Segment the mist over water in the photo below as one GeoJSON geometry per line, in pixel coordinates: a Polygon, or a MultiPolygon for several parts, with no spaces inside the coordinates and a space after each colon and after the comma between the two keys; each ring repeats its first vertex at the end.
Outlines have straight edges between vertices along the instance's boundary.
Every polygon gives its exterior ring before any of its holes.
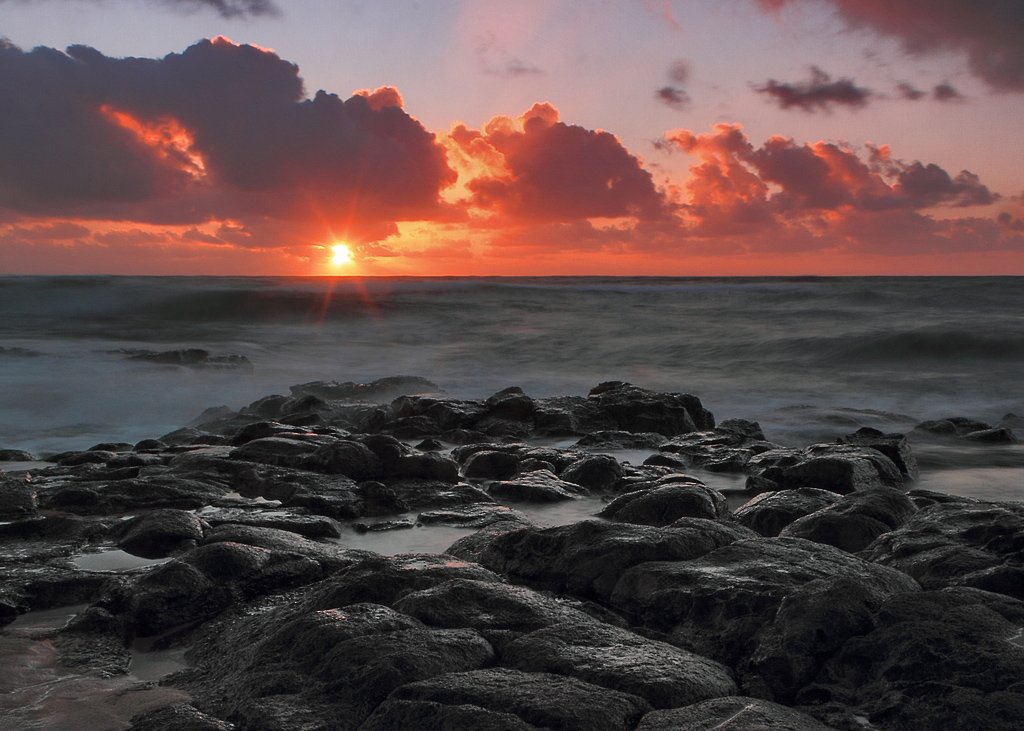
{"type": "Polygon", "coordinates": [[[621,379],[654,389],[698,394],[718,419],[740,417],[760,420],[769,440],[799,445],[847,433],[860,424],[904,431],[923,419],[962,415],[994,423],[1009,412],[1024,414],[1024,326],[1024,278],[452,278],[338,279],[131,277],[4,277],[0,287],[0,447],[44,452],[86,447],[105,440],[134,441],[179,428],[209,406],[225,404],[235,409],[269,393],[287,393],[289,385],[314,380],[364,381],[395,374],[427,376],[455,397],[485,397],[503,387],[519,384],[529,395],[583,394],[602,380],[621,379]],[[244,355],[254,364],[253,372],[203,370],[130,361],[124,350],[165,350],[202,347],[215,355],[244,355]]]}

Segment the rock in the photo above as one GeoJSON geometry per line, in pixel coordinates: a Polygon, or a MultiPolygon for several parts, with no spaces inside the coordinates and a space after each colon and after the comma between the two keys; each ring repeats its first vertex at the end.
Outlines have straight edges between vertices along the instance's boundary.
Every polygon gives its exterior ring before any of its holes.
{"type": "Polygon", "coordinates": [[[740,696],[710,699],[687,707],[654,711],[645,715],[635,731],[767,731],[831,731],[832,727],[823,724],[811,716],[767,700],[740,696]]]}
{"type": "Polygon", "coordinates": [[[174,509],[157,509],[145,513],[124,523],[118,527],[118,546],[126,552],[147,558],[161,558],[182,550],[193,548],[202,540],[206,524],[193,513],[174,509]]]}
{"type": "Polygon", "coordinates": [[[694,559],[731,542],[755,535],[744,528],[702,519],[684,519],[677,527],[664,528],[591,520],[550,528],[528,527],[511,530],[504,524],[495,525],[482,546],[469,542],[472,536],[457,542],[448,551],[454,555],[466,557],[474,556],[483,566],[516,579],[583,596],[607,600],[620,576],[629,567],[646,562],[694,559]],[[468,545],[472,553],[464,550],[468,545]]]}
{"type": "Polygon", "coordinates": [[[570,676],[607,688],[632,694],[645,699],[655,708],[669,708],[686,705],[710,698],[733,694],[738,692],[730,671],[719,663],[661,642],[644,638],[632,632],[600,623],[556,624],[518,638],[503,648],[502,663],[510,667],[529,672],[551,672],[570,676]]]}
{"type": "Polygon", "coordinates": [[[1014,444],[1018,441],[1012,431],[1005,427],[997,427],[995,428],[985,429],[971,432],[964,434],[962,438],[969,441],[987,444],[1014,444]]]}
{"type": "Polygon", "coordinates": [[[808,582],[838,575],[872,584],[880,591],[891,593],[917,590],[917,583],[904,574],[856,558],[831,547],[793,538],[755,538],[731,543],[692,560],[654,561],[637,564],[623,572],[611,595],[611,606],[630,615],[652,629],[670,633],[669,640],[674,644],[733,666],[753,652],[759,634],[773,618],[785,597],[808,582]]]}
{"type": "Polygon", "coordinates": [[[341,474],[356,480],[372,479],[383,475],[383,466],[380,459],[367,445],[353,441],[343,441],[339,440],[318,447],[304,458],[301,464],[303,468],[329,474],[341,474]]]}
{"type": "Polygon", "coordinates": [[[993,428],[989,424],[964,417],[951,417],[943,419],[926,421],[918,424],[912,430],[917,433],[925,433],[940,436],[948,436],[957,437],[972,432],[987,430],[993,428]]]}
{"type": "Polygon", "coordinates": [[[595,491],[610,491],[615,485],[623,473],[622,467],[615,458],[607,455],[594,455],[581,458],[566,467],[559,475],[561,479],[595,491]]]}
{"type": "Polygon", "coordinates": [[[88,488],[72,485],[39,494],[40,508],[56,510],[84,515],[108,515],[162,508],[193,510],[209,504],[224,496],[230,491],[227,485],[219,482],[197,480],[167,475],[118,480],[108,483],[90,484],[88,488]]]}
{"type": "Polygon", "coordinates": [[[780,446],[764,441],[760,426],[755,422],[737,419],[731,419],[712,430],[698,431],[675,437],[660,446],[660,451],[682,455],[688,464],[710,471],[719,472],[744,472],[752,457],[780,446]]]}
{"type": "Polygon", "coordinates": [[[529,518],[521,512],[504,505],[494,504],[478,504],[463,507],[422,512],[418,515],[417,522],[424,525],[446,525],[469,528],[482,528],[499,522],[510,521],[519,523],[525,526],[531,524],[529,518]]]}
{"type": "Polygon", "coordinates": [[[765,436],[761,427],[758,422],[737,418],[723,420],[715,427],[715,431],[729,433],[739,436],[746,440],[765,441],[765,436]]]}
{"type": "Polygon", "coordinates": [[[443,391],[438,385],[424,378],[413,376],[392,376],[378,379],[366,384],[353,382],[317,381],[291,386],[290,391],[294,397],[312,395],[323,400],[364,401],[379,403],[386,403],[400,396],[406,396],[428,394],[438,394],[443,391]]]}
{"type": "Polygon", "coordinates": [[[841,497],[837,493],[813,488],[798,488],[785,490],[760,493],[735,511],[734,516],[739,523],[766,537],[776,537],[782,530],[796,519],[815,512],[836,502],[841,497]]]}
{"type": "Polygon", "coordinates": [[[129,351],[125,353],[128,360],[164,365],[169,365],[203,369],[230,370],[244,370],[251,371],[254,367],[249,359],[240,355],[211,355],[207,350],[196,348],[174,350],[158,352],[154,351],[129,351]]]}
{"type": "Polygon", "coordinates": [[[236,727],[232,724],[201,712],[190,705],[184,704],[176,704],[138,715],[132,718],[128,731],[233,731],[236,727]]]}
{"type": "Polygon", "coordinates": [[[516,421],[532,421],[538,405],[518,387],[509,387],[494,394],[485,401],[486,413],[486,418],[516,421]]]}
{"type": "Polygon", "coordinates": [[[548,470],[537,470],[523,474],[512,480],[502,481],[493,481],[487,484],[487,493],[500,499],[513,502],[531,502],[540,503],[555,502],[574,499],[588,493],[586,489],[574,483],[562,480],[548,470]]]}
{"type": "Polygon", "coordinates": [[[516,454],[502,451],[484,450],[472,454],[465,463],[464,474],[467,479],[474,479],[509,480],[519,471],[519,459],[516,454]]]}
{"type": "Polygon", "coordinates": [[[363,558],[342,569],[311,589],[306,600],[307,605],[313,609],[342,608],[351,604],[370,603],[390,606],[409,593],[429,588],[454,579],[470,579],[477,582],[502,582],[501,577],[474,563],[470,563],[445,555],[403,555],[391,557],[368,554],[363,558]]]}
{"type": "Polygon", "coordinates": [[[37,508],[36,494],[31,485],[24,480],[7,478],[0,472],[0,520],[20,520],[34,515],[37,508]]]}
{"type": "Polygon", "coordinates": [[[452,459],[444,455],[431,452],[425,453],[413,453],[403,455],[393,462],[384,461],[383,468],[385,476],[389,477],[408,478],[455,483],[459,481],[459,475],[458,464],[452,459]]]}
{"type": "Polygon", "coordinates": [[[399,728],[404,721],[416,719],[415,727],[421,729],[489,729],[555,728],[567,731],[631,731],[650,706],[638,697],[596,686],[576,679],[545,673],[526,673],[501,667],[460,673],[452,673],[398,687],[364,724],[366,731],[399,728]],[[467,723],[478,710],[482,709],[482,724],[467,723]],[[505,714],[518,718],[524,725],[514,724],[505,714]],[[430,719],[430,725],[420,725],[420,718],[430,719]],[[453,717],[447,713],[450,708],[457,709],[453,717]]]}
{"type": "Polygon", "coordinates": [[[883,565],[893,567],[914,577],[927,589],[964,585],[1024,598],[1024,572],[1020,564],[1024,541],[1024,505],[1017,503],[981,503],[956,501],[936,503],[917,512],[898,528],[882,535],[862,552],[865,558],[883,565]]]}
{"type": "Polygon", "coordinates": [[[590,622],[589,616],[576,609],[526,588],[490,581],[456,578],[431,587],[408,593],[393,604],[395,609],[416,618],[433,627],[448,628],[470,627],[483,632],[487,636],[495,631],[528,632],[560,622],[590,622]]]}
{"type": "Polygon", "coordinates": [[[386,521],[380,521],[372,523],[357,522],[352,524],[353,529],[360,533],[373,532],[382,532],[394,530],[411,529],[415,527],[415,523],[410,520],[390,520],[386,521]]]}
{"type": "Polygon", "coordinates": [[[827,490],[840,494],[882,487],[902,487],[903,477],[899,469],[887,456],[872,448],[835,444],[818,444],[799,450],[777,449],[764,452],[751,458],[747,467],[752,478],[756,478],[759,491],[808,487],[827,490]]]}
{"type": "Polygon", "coordinates": [[[260,421],[248,424],[237,430],[230,440],[233,445],[240,446],[255,440],[286,435],[291,435],[295,437],[312,436],[307,433],[299,432],[294,426],[274,421],[260,421]]]}
{"type": "Polygon", "coordinates": [[[0,462],[11,461],[36,461],[36,456],[29,452],[21,450],[9,449],[0,449],[0,462]]]}
{"type": "Polygon", "coordinates": [[[619,430],[602,430],[586,434],[579,439],[574,446],[578,448],[584,448],[592,450],[602,449],[615,450],[636,450],[649,449],[656,450],[667,441],[667,436],[654,432],[638,433],[619,430]]]}
{"type": "Polygon", "coordinates": [[[861,447],[866,447],[878,450],[891,460],[908,480],[916,480],[918,476],[918,466],[906,437],[902,434],[886,434],[876,429],[868,427],[862,427],[855,432],[839,439],[840,443],[861,447]]]}
{"type": "MultiPolygon", "coordinates": [[[[652,392],[624,382],[612,381],[600,384],[591,390],[588,397],[595,413],[593,418],[599,423],[609,424],[605,428],[634,432],[654,432],[669,436],[714,427],[714,417],[703,407],[699,398],[688,394],[652,392]]],[[[598,429],[585,428],[589,432],[598,429]]]]}
{"type": "Polygon", "coordinates": [[[415,449],[422,451],[439,451],[445,449],[444,443],[437,439],[431,438],[427,438],[415,445],[415,449]]]}
{"type": "Polygon", "coordinates": [[[725,497],[702,484],[678,484],[666,484],[650,490],[638,490],[618,496],[598,513],[601,517],[624,522],[666,527],[681,517],[715,519],[722,516],[727,510],[725,497]]]}
{"type": "Polygon", "coordinates": [[[1024,603],[973,589],[957,588],[939,591],[899,594],[888,598],[876,613],[875,626],[867,633],[847,640],[838,652],[825,663],[813,682],[798,693],[797,702],[806,705],[841,704],[835,714],[851,723],[860,716],[879,729],[983,729],[997,731],[1019,729],[1024,710],[1024,646],[1015,641],[1024,622],[1024,603]]]}
{"type": "Polygon", "coordinates": [[[292,532],[310,538],[339,538],[341,534],[337,524],[332,519],[317,515],[309,515],[287,509],[274,509],[270,510],[238,508],[217,508],[200,512],[203,520],[211,526],[217,527],[226,524],[272,528],[292,532]]]}
{"type": "Polygon", "coordinates": [[[834,546],[842,550],[854,553],[863,550],[878,536],[901,525],[917,510],[910,498],[900,491],[889,488],[853,492],[815,512],[797,519],[783,529],[779,535],[806,539],[834,546]]]}

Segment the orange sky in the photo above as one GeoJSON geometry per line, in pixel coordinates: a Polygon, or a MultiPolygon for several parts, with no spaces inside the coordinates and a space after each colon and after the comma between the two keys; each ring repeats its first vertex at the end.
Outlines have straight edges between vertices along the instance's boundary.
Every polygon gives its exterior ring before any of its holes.
{"type": "MultiPolygon", "coordinates": [[[[218,36],[151,58],[110,56],[84,45],[55,50],[0,44],[0,99],[7,121],[0,121],[0,273],[383,275],[549,275],[1024,274],[1024,180],[1019,178],[1022,149],[1007,149],[1002,159],[1016,163],[973,169],[1017,122],[991,115],[946,144],[964,154],[909,142],[897,133],[908,153],[888,141],[883,123],[871,139],[806,135],[809,119],[832,131],[841,115],[864,122],[881,105],[903,105],[924,120],[940,110],[1001,104],[1024,96],[1024,55],[1015,36],[985,22],[985,2],[970,25],[946,8],[922,25],[872,0],[746,0],[747,12],[774,17],[775,33],[799,34],[801,14],[828,8],[837,32],[848,22],[864,38],[874,36],[920,64],[933,58],[944,74],[960,63],[957,83],[914,80],[889,71],[887,92],[814,67],[803,79],[751,81],[733,95],[775,110],[767,117],[783,128],[766,130],[758,113],[681,114],[698,106],[698,60],[663,58],[664,74],[648,103],[677,112],[676,124],[605,130],[592,122],[566,118],[565,107],[589,118],[596,104],[582,91],[560,99],[537,95],[518,108],[495,108],[481,121],[427,125],[438,110],[406,100],[409,90],[387,85],[346,95],[311,91],[297,64],[264,45],[249,45],[218,36]],[[979,65],[983,42],[989,61],[979,65]]],[[[552,63],[536,40],[562,20],[529,2],[513,22],[488,26],[487,16],[463,13],[456,26],[476,39],[481,73],[518,83],[556,76],[508,49],[531,49],[552,63]]],[[[634,11],[672,34],[684,26],[677,3],[652,3],[634,11]]],[[[607,118],[618,118],[611,89],[607,118]]]]}

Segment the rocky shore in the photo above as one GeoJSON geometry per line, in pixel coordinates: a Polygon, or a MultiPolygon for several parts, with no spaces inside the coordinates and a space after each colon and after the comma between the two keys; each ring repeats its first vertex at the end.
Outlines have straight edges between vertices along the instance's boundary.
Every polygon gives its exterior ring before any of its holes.
{"type": "MultiPolygon", "coordinates": [[[[315,382],[261,399],[242,409],[211,408],[191,425],[158,438],[44,457],[0,449],[8,471],[0,477],[0,625],[10,630],[39,612],[75,604],[66,624],[27,635],[53,653],[53,666],[68,677],[124,680],[116,692],[123,719],[98,727],[153,731],[369,729],[791,730],[1018,729],[1024,725],[1024,503],[984,501],[915,489],[918,466],[907,436],[862,428],[835,442],[795,448],[770,443],[754,421],[716,420],[695,395],[653,392],[622,382],[602,383],[587,395],[535,399],[512,386],[484,400],[451,399],[425,379],[395,377],[367,384],[315,382]],[[350,536],[395,531],[457,531],[445,552],[387,555],[353,547],[350,536]],[[588,519],[545,527],[532,518],[540,505],[592,505],[588,519]],[[164,677],[143,679],[134,669],[142,656],[174,650],[185,659],[164,677]],[[733,489],[716,490],[688,471],[737,475],[733,489]],[[651,452],[639,465],[609,455],[624,449],[651,452]],[[104,559],[135,558],[135,567],[113,568],[104,559]]],[[[920,425],[914,436],[935,445],[1013,444],[1011,428],[953,417],[920,425]]]]}

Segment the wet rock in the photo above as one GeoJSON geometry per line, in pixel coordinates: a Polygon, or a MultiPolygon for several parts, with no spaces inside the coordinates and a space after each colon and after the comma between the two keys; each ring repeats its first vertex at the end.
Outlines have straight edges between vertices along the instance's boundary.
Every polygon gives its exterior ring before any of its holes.
{"type": "Polygon", "coordinates": [[[116,457],[116,453],[109,451],[85,451],[83,452],[75,452],[65,453],[51,457],[49,461],[55,461],[62,466],[75,466],[89,464],[103,464],[116,457]]]}
{"type": "Polygon", "coordinates": [[[707,700],[687,707],[654,711],[644,716],[636,731],[767,731],[831,731],[832,727],[825,725],[813,717],[791,708],[763,699],[737,696],[707,700]]]}
{"type": "Polygon", "coordinates": [[[623,522],[666,527],[682,517],[715,519],[727,512],[726,499],[719,493],[703,485],[688,483],[664,484],[651,490],[638,490],[618,496],[598,513],[601,517],[623,522]]]}
{"type": "Polygon", "coordinates": [[[133,448],[136,451],[156,450],[158,451],[166,449],[169,445],[158,439],[143,439],[136,443],[133,448]]]}
{"type": "Polygon", "coordinates": [[[1012,431],[1005,427],[998,427],[975,431],[964,434],[962,438],[969,441],[985,444],[1014,444],[1018,441],[1012,431]]]}
{"type": "Polygon", "coordinates": [[[375,532],[383,532],[397,530],[411,529],[415,527],[415,523],[410,520],[404,519],[402,520],[396,520],[380,521],[371,523],[357,522],[352,524],[353,529],[360,533],[375,532]]]}
{"type": "Polygon", "coordinates": [[[236,727],[232,724],[200,711],[190,705],[182,703],[168,706],[133,717],[128,731],[233,731],[236,727]]]}
{"type": "Polygon", "coordinates": [[[424,525],[446,525],[469,528],[482,528],[499,522],[510,521],[516,522],[525,526],[532,524],[528,517],[521,512],[507,506],[496,504],[478,504],[465,507],[428,511],[418,514],[417,522],[424,525]]]}
{"type": "Polygon", "coordinates": [[[616,458],[606,455],[594,455],[581,458],[564,468],[558,476],[565,481],[572,482],[594,491],[610,491],[616,484],[623,474],[623,470],[616,458]]]}
{"type": "Polygon", "coordinates": [[[518,387],[509,387],[494,394],[485,401],[486,419],[496,419],[516,421],[532,421],[537,408],[537,404],[518,387]]]}
{"type": "Polygon", "coordinates": [[[887,434],[870,427],[862,427],[855,432],[839,439],[840,443],[861,447],[866,447],[878,450],[891,460],[908,480],[916,480],[918,476],[918,466],[906,437],[902,434],[895,433],[887,434]]]}
{"type": "Polygon", "coordinates": [[[576,442],[575,446],[579,448],[619,450],[632,449],[657,449],[668,440],[663,434],[653,432],[639,433],[617,430],[603,430],[593,432],[585,435],[576,442]]]}
{"type": "Polygon", "coordinates": [[[471,627],[488,635],[495,631],[528,632],[560,622],[593,622],[588,615],[563,603],[526,588],[497,582],[458,578],[407,594],[393,604],[395,609],[416,618],[433,627],[450,628],[471,627]]]}
{"type": "Polygon", "coordinates": [[[369,383],[326,381],[317,381],[291,386],[290,391],[294,397],[312,395],[323,400],[364,401],[379,403],[389,402],[397,397],[427,394],[438,394],[443,391],[438,385],[424,378],[413,376],[392,376],[377,379],[369,383]]]}
{"type": "Polygon", "coordinates": [[[861,560],[832,547],[792,538],[759,538],[733,542],[689,561],[652,561],[635,565],[622,574],[611,595],[611,607],[626,612],[651,628],[670,633],[670,642],[733,666],[749,655],[756,645],[756,638],[772,619],[786,596],[808,582],[838,575],[866,582],[888,593],[917,590],[918,584],[905,574],[861,560]]]}
{"type": "Polygon", "coordinates": [[[132,519],[118,526],[118,547],[129,553],[146,558],[161,558],[182,550],[193,548],[203,537],[206,524],[193,513],[174,509],[156,509],[132,519]]]}
{"type": "Polygon", "coordinates": [[[383,475],[383,467],[379,458],[367,445],[358,442],[338,440],[318,447],[306,456],[300,463],[303,468],[330,474],[341,474],[356,480],[373,479],[383,475]]]}
{"type": "Polygon", "coordinates": [[[483,546],[473,543],[473,535],[455,543],[448,551],[454,555],[467,557],[471,555],[485,567],[519,580],[528,581],[586,597],[592,596],[607,600],[620,576],[627,568],[646,562],[694,559],[730,542],[755,535],[742,527],[702,519],[683,519],[673,529],[591,520],[550,528],[531,527],[503,531],[496,525],[483,546]]]}
{"type": "Polygon", "coordinates": [[[386,477],[410,478],[425,480],[433,480],[450,483],[455,483],[459,481],[458,465],[454,460],[444,455],[431,452],[425,453],[412,453],[403,455],[393,462],[386,462],[382,465],[386,477]]]}
{"type": "Polygon", "coordinates": [[[7,478],[0,472],[0,520],[20,520],[34,515],[37,507],[36,493],[30,484],[24,480],[7,478]]]}
{"type": "Polygon", "coordinates": [[[433,508],[447,508],[464,507],[481,504],[494,504],[494,498],[479,487],[465,483],[453,483],[418,479],[389,480],[388,489],[392,491],[406,512],[433,508]]]}
{"type": "Polygon", "coordinates": [[[501,577],[479,565],[445,555],[403,555],[390,557],[368,554],[361,559],[342,569],[311,589],[307,598],[307,605],[313,609],[343,608],[351,604],[370,603],[390,606],[409,593],[429,588],[453,579],[470,579],[477,582],[502,582],[501,577]]]}
{"type": "Polygon", "coordinates": [[[460,673],[452,673],[398,687],[364,724],[366,731],[399,728],[407,720],[428,719],[428,725],[413,724],[418,728],[429,729],[483,728],[491,729],[558,728],[567,731],[624,731],[633,729],[650,706],[638,697],[590,684],[576,679],[545,673],[526,673],[501,667],[460,673]],[[483,725],[466,724],[479,710],[483,725]],[[506,714],[523,722],[516,725],[506,714]]]}
{"type": "Polygon", "coordinates": [[[274,421],[259,421],[247,425],[237,430],[230,440],[233,445],[240,446],[255,440],[284,435],[302,436],[302,432],[298,432],[294,426],[274,421]]]}
{"type": "Polygon", "coordinates": [[[654,432],[669,436],[715,427],[713,415],[703,407],[699,398],[688,394],[653,392],[624,382],[612,381],[600,384],[590,391],[587,401],[589,407],[578,418],[586,432],[607,429],[635,432],[654,432]]]}
{"type": "Polygon", "coordinates": [[[589,493],[586,489],[574,483],[562,480],[548,470],[536,470],[521,475],[511,480],[489,482],[486,487],[488,494],[503,500],[514,502],[548,503],[574,499],[589,493]]]}
{"type": "Polygon", "coordinates": [[[267,527],[227,523],[208,529],[203,539],[204,545],[223,543],[238,543],[261,548],[282,554],[292,554],[310,559],[323,567],[324,571],[329,573],[346,567],[362,559],[368,552],[348,549],[336,543],[315,541],[290,531],[267,527]]]}
{"type": "Polygon", "coordinates": [[[927,589],[964,585],[1024,598],[1024,571],[1021,567],[1021,557],[1024,550],[1024,505],[1016,503],[982,503],[957,501],[937,503],[917,512],[898,528],[882,535],[862,552],[864,557],[880,564],[898,569],[914,577],[927,589]]]}
{"type": "Polygon", "coordinates": [[[0,449],[0,462],[13,461],[36,461],[36,456],[29,452],[21,450],[9,449],[0,449]]]}
{"type": "Polygon", "coordinates": [[[681,455],[688,465],[715,472],[744,472],[752,457],[780,446],[764,441],[764,436],[758,423],[739,419],[730,419],[712,430],[698,431],[675,437],[660,446],[662,452],[681,455]]]}
{"type": "Polygon", "coordinates": [[[226,524],[272,528],[291,532],[310,538],[338,538],[341,534],[337,524],[332,519],[317,515],[309,515],[290,510],[273,509],[269,510],[236,508],[217,508],[202,511],[201,516],[205,522],[214,527],[226,524]]]}
{"type": "Polygon", "coordinates": [[[797,519],[783,529],[779,535],[805,539],[834,546],[842,550],[854,553],[865,549],[875,538],[903,524],[917,509],[912,500],[900,491],[889,488],[853,492],[815,512],[797,519]]]}
{"type": "Polygon", "coordinates": [[[156,475],[152,477],[141,477],[91,485],[87,487],[73,486],[61,487],[39,494],[39,503],[41,508],[87,515],[107,515],[161,508],[173,508],[187,510],[197,509],[222,497],[230,491],[227,485],[217,482],[188,479],[167,475],[156,475]]]}
{"type": "Polygon", "coordinates": [[[183,349],[166,351],[126,351],[127,360],[164,365],[169,365],[203,369],[228,370],[244,370],[251,371],[254,367],[249,359],[240,355],[213,355],[207,350],[196,348],[183,349]]]}
{"type": "Polygon", "coordinates": [[[1024,714],[1024,647],[1015,641],[1024,622],[1024,603],[964,587],[944,590],[896,595],[888,598],[876,613],[874,629],[846,641],[839,652],[826,662],[813,683],[799,691],[797,703],[832,708],[835,716],[851,721],[861,716],[878,729],[937,729],[941,728],[1015,730],[1024,714]]]}
{"type": "Polygon", "coordinates": [[[287,436],[270,436],[251,440],[234,449],[229,456],[233,459],[278,466],[291,467],[305,466],[311,460],[315,460],[314,454],[321,449],[334,447],[334,444],[325,445],[311,438],[294,438],[287,436]]]}
{"type": "Polygon", "coordinates": [[[502,662],[509,667],[528,672],[551,672],[570,676],[607,688],[633,694],[645,699],[655,708],[670,708],[694,703],[709,698],[734,694],[738,691],[730,671],[719,663],[661,642],[644,638],[632,632],[600,623],[557,624],[528,634],[513,641],[502,649],[502,662]]]}
{"type": "Polygon", "coordinates": [[[760,493],[735,511],[734,516],[739,523],[766,537],[775,537],[787,526],[797,519],[815,512],[836,502],[840,497],[837,493],[813,488],[798,488],[788,490],[760,493]]]}
{"type": "Polygon", "coordinates": [[[465,462],[464,474],[467,479],[479,479],[506,480],[512,478],[519,470],[519,458],[515,453],[504,451],[484,450],[472,454],[465,462]]]}
{"type": "Polygon", "coordinates": [[[963,417],[949,417],[943,419],[921,422],[914,427],[913,431],[917,433],[923,433],[937,436],[956,437],[965,435],[969,433],[991,429],[991,424],[963,417]]]}
{"type": "Polygon", "coordinates": [[[420,451],[439,451],[445,449],[444,443],[437,439],[431,438],[422,440],[414,448],[420,451]]]}
{"type": "Polygon", "coordinates": [[[759,492],[808,487],[826,490],[840,494],[882,487],[902,487],[903,477],[898,467],[887,457],[876,449],[839,444],[818,444],[800,450],[774,449],[752,457],[747,468],[759,492]]]}

